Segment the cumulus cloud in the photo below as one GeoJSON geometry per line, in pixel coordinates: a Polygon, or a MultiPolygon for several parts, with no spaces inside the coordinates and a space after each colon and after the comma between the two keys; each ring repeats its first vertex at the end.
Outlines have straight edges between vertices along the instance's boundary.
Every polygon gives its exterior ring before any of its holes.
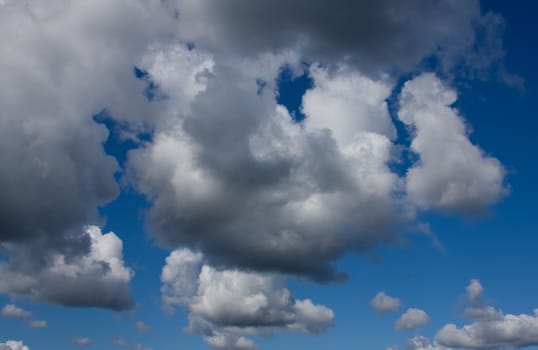
{"type": "MultiPolygon", "coordinates": [[[[0,290],[7,293],[34,294],[38,299],[65,304],[123,308],[133,303],[116,304],[114,294],[124,297],[125,291],[95,288],[105,287],[101,281],[67,279],[66,293],[80,285],[79,296],[63,295],[54,279],[60,276],[54,271],[43,271],[42,266],[60,268],[62,261],[50,262],[51,257],[63,257],[66,263],[85,260],[92,248],[92,239],[79,233],[87,223],[102,224],[97,208],[111,201],[120,193],[113,175],[119,170],[117,160],[104,153],[103,144],[109,135],[106,127],[95,122],[93,116],[105,110],[119,120],[141,123],[152,107],[141,93],[145,85],[133,75],[133,66],[137,64],[151,43],[156,43],[171,32],[172,15],[156,2],[148,1],[42,1],[38,0],[18,1],[2,1],[0,16],[0,31],[4,52],[0,58],[2,81],[0,100],[0,158],[2,162],[0,174],[0,253],[12,262],[9,267],[0,266],[0,290]],[[100,294],[109,301],[98,301],[100,294]]],[[[106,264],[95,263],[91,269],[107,270],[106,264]]]]}
{"type": "Polygon", "coordinates": [[[376,294],[376,295],[371,301],[371,305],[376,311],[381,312],[393,312],[398,310],[401,306],[401,302],[399,298],[392,297],[386,294],[382,290],[376,294]]]}
{"type": "MultiPolygon", "coordinates": [[[[199,248],[214,265],[240,266],[257,270],[272,271],[309,276],[318,280],[336,280],[344,277],[332,268],[332,262],[349,250],[361,251],[382,242],[396,242],[395,225],[403,220],[397,201],[392,196],[399,186],[398,176],[390,172],[387,162],[390,158],[392,144],[387,136],[366,130],[357,130],[352,138],[336,141],[329,126],[346,124],[350,113],[333,115],[325,125],[309,124],[305,127],[294,122],[285,108],[276,104],[274,93],[266,90],[258,95],[255,81],[238,71],[215,67],[205,89],[195,97],[187,115],[173,126],[157,132],[153,142],[129,154],[129,164],[138,189],[153,201],[148,216],[151,229],[163,244],[173,247],[186,245],[199,248]]],[[[382,97],[372,96],[380,109],[387,108],[382,97]]],[[[366,125],[372,120],[365,117],[362,123],[366,125]]]]}
{"type": "Polygon", "coordinates": [[[79,338],[73,338],[72,341],[73,344],[83,347],[89,346],[89,345],[93,344],[93,340],[87,337],[83,337],[79,338]]]}
{"type": "Polygon", "coordinates": [[[32,313],[19,307],[14,304],[6,304],[2,309],[2,316],[8,318],[28,318],[32,316],[32,313]]]}
{"type": "Polygon", "coordinates": [[[416,336],[407,340],[407,349],[410,350],[449,350],[451,349],[436,344],[432,344],[426,337],[420,336],[416,336]]]}
{"type": "Polygon", "coordinates": [[[423,74],[405,83],[400,96],[400,108],[397,116],[408,126],[412,127],[414,136],[410,148],[420,156],[419,162],[408,171],[406,179],[407,193],[418,206],[425,209],[436,209],[459,212],[479,212],[489,205],[499,200],[507,191],[504,182],[505,169],[497,159],[487,155],[469,140],[467,131],[463,120],[456,109],[451,107],[457,97],[456,92],[446,86],[434,74],[423,74]]]}
{"type": "Polygon", "coordinates": [[[24,345],[25,344],[21,341],[9,340],[8,341],[1,343],[0,344],[0,350],[30,350],[28,346],[24,345]]]}
{"type": "Polygon", "coordinates": [[[104,307],[119,310],[132,307],[134,303],[129,292],[129,284],[134,272],[123,263],[123,243],[119,237],[112,232],[103,234],[98,226],[87,226],[83,234],[90,242],[90,250],[86,255],[72,257],[57,253],[47,257],[46,263],[35,270],[24,266],[24,259],[29,252],[17,245],[10,246],[6,245],[13,260],[0,266],[0,291],[15,295],[26,295],[36,300],[47,301],[68,306],[93,306],[104,307]]]}
{"type": "Polygon", "coordinates": [[[276,274],[247,272],[236,270],[218,270],[204,263],[200,254],[181,249],[173,252],[167,260],[161,276],[163,301],[169,308],[181,305],[187,307],[189,314],[189,331],[202,334],[208,344],[217,349],[251,349],[255,347],[253,342],[243,335],[271,334],[277,331],[286,331],[310,334],[319,334],[332,325],[334,314],[328,307],[314,304],[310,299],[296,300],[292,297],[290,290],[285,287],[284,278],[276,274]]]}
{"type": "Polygon", "coordinates": [[[395,330],[399,331],[408,330],[412,330],[420,327],[430,322],[430,318],[425,311],[415,308],[410,308],[395,322],[395,330]]]}

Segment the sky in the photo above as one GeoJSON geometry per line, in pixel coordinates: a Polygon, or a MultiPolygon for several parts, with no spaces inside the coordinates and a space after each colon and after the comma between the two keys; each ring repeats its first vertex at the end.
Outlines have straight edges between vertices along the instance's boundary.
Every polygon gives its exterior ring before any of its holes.
{"type": "Polygon", "coordinates": [[[402,1],[241,0],[0,0],[0,327],[0,350],[72,349],[195,350],[309,349],[454,350],[538,348],[538,273],[536,205],[538,163],[536,157],[538,87],[535,6],[534,2],[421,0],[402,1]]]}

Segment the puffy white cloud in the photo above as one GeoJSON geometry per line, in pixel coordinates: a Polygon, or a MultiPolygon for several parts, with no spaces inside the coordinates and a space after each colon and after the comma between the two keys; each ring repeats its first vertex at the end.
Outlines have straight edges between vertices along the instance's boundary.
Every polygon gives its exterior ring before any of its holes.
{"type": "Polygon", "coordinates": [[[91,338],[85,337],[81,337],[79,338],[74,338],[70,341],[74,344],[83,347],[89,346],[89,345],[93,344],[93,340],[91,338]]]}
{"type": "Polygon", "coordinates": [[[8,318],[28,318],[32,316],[32,313],[19,307],[18,307],[14,304],[6,304],[2,309],[2,316],[8,318]]]}
{"type": "Polygon", "coordinates": [[[310,74],[313,80],[315,87],[307,91],[303,97],[302,111],[308,116],[304,123],[307,128],[330,130],[334,138],[341,144],[348,144],[364,133],[374,133],[385,136],[391,139],[396,136],[396,131],[388,111],[386,100],[390,95],[392,90],[392,82],[381,80],[373,80],[349,68],[339,67],[337,71],[330,73],[325,69],[318,66],[310,67],[310,74]]]}
{"type": "Polygon", "coordinates": [[[0,266],[0,275],[3,282],[0,286],[0,291],[16,295],[27,295],[37,300],[51,302],[69,306],[96,306],[110,308],[118,310],[132,307],[134,303],[129,293],[129,283],[134,273],[131,269],[125,266],[123,259],[123,241],[113,232],[103,234],[98,226],[87,226],[84,232],[85,237],[90,241],[90,250],[86,255],[71,257],[58,253],[47,257],[46,263],[37,270],[26,270],[16,264],[17,260],[25,257],[25,251],[18,246],[13,247],[11,256],[15,256],[15,261],[0,266]]]}
{"type": "Polygon", "coordinates": [[[422,326],[430,322],[430,318],[425,311],[415,308],[408,308],[404,314],[402,314],[395,324],[395,330],[399,331],[406,330],[412,330],[422,326]]]}
{"type": "Polygon", "coordinates": [[[482,321],[477,321],[459,328],[454,324],[447,324],[438,332],[435,338],[437,343],[449,347],[467,349],[486,349],[509,348],[517,348],[538,345],[538,310],[535,310],[534,314],[530,315],[526,314],[515,315],[511,314],[502,315],[501,319],[497,319],[482,321]]]}
{"type": "Polygon", "coordinates": [[[419,162],[407,172],[407,195],[420,207],[426,209],[432,208],[449,211],[472,212],[479,212],[489,205],[499,200],[508,190],[503,184],[505,171],[500,162],[495,158],[485,155],[481,149],[470,142],[463,119],[455,108],[450,107],[456,100],[457,96],[455,91],[447,87],[434,74],[423,74],[405,83],[400,96],[400,108],[397,116],[406,124],[412,127],[414,135],[411,148],[420,158],[419,162]]]}
{"type": "Polygon", "coordinates": [[[401,306],[401,302],[399,298],[392,297],[388,295],[383,291],[379,291],[376,295],[371,301],[371,305],[376,311],[381,312],[393,312],[398,310],[401,306]]]}
{"type": "Polygon", "coordinates": [[[121,338],[113,337],[111,339],[111,343],[116,346],[123,347],[123,346],[127,346],[127,341],[121,338]]]}
{"type": "Polygon", "coordinates": [[[28,346],[24,345],[25,344],[21,341],[9,340],[8,341],[1,343],[0,344],[0,350],[30,350],[28,346]]]}
{"type": "Polygon", "coordinates": [[[410,350],[451,350],[448,348],[435,344],[431,344],[431,343],[426,337],[420,336],[415,336],[407,341],[407,349],[410,350]]]}
{"type": "Polygon", "coordinates": [[[47,328],[48,326],[48,325],[47,321],[43,320],[33,320],[28,323],[28,324],[30,328],[47,328]]]}
{"type": "Polygon", "coordinates": [[[254,343],[242,335],[271,334],[278,331],[285,331],[315,334],[322,332],[332,325],[334,314],[328,307],[313,304],[311,300],[294,300],[290,291],[284,286],[284,278],[275,274],[247,272],[236,270],[218,270],[211,266],[203,263],[201,255],[182,249],[171,253],[161,275],[163,302],[169,307],[184,305],[189,309],[189,331],[201,333],[207,343],[217,349],[254,349],[254,343]],[[182,285],[190,287],[186,290],[177,287],[182,285]],[[193,284],[197,289],[192,289],[193,284]],[[175,291],[178,295],[174,296],[175,291]]]}
{"type": "Polygon", "coordinates": [[[538,309],[534,310],[534,314],[530,315],[526,314],[515,315],[511,314],[505,314],[491,306],[487,305],[482,301],[481,296],[484,290],[480,281],[476,279],[472,279],[466,289],[471,304],[465,310],[465,316],[475,322],[459,328],[457,325],[450,323],[445,325],[436,335],[435,339],[437,344],[457,349],[486,349],[517,348],[529,346],[538,345],[538,309]]]}

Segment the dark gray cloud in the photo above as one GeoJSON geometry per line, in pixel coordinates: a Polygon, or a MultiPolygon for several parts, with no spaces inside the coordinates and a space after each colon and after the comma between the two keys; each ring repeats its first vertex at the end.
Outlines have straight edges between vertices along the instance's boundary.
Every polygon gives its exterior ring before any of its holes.
{"type": "Polygon", "coordinates": [[[255,1],[239,0],[223,2],[188,0],[177,1],[182,36],[204,47],[234,55],[254,55],[265,52],[280,52],[292,49],[300,50],[305,59],[331,64],[336,62],[352,64],[365,72],[385,73],[397,69],[403,70],[411,68],[427,56],[438,55],[447,70],[464,60],[467,65],[485,66],[504,54],[495,41],[502,25],[502,19],[481,14],[479,1],[415,0],[411,1],[339,0],[328,3],[324,1],[298,0],[255,1]],[[477,37],[478,28],[486,34],[477,37]]]}

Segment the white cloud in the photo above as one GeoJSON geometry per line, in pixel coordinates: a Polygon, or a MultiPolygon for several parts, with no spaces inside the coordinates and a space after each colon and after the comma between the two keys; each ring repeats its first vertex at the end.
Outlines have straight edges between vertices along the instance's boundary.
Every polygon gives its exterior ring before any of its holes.
{"type": "Polygon", "coordinates": [[[15,304],[6,304],[2,309],[2,316],[8,318],[28,318],[32,316],[32,313],[16,306],[15,304]]]}
{"type": "Polygon", "coordinates": [[[328,307],[313,304],[311,300],[294,300],[290,292],[284,285],[284,279],[280,276],[268,273],[264,274],[234,270],[218,270],[211,266],[203,263],[201,255],[182,249],[171,253],[161,275],[162,291],[166,292],[163,296],[163,301],[169,308],[178,305],[186,306],[189,311],[189,331],[202,334],[206,342],[216,349],[254,349],[254,343],[242,335],[271,334],[277,331],[285,331],[316,334],[322,332],[332,325],[334,314],[328,307]],[[181,285],[196,286],[195,290],[191,288],[186,291],[177,287],[181,285]],[[174,291],[178,292],[177,296],[173,295],[174,291]]]}
{"type": "Polygon", "coordinates": [[[127,341],[121,338],[113,337],[111,339],[111,343],[116,346],[123,347],[123,346],[127,346],[127,341]]]}
{"type": "Polygon", "coordinates": [[[426,338],[422,336],[415,336],[407,341],[407,349],[410,350],[451,350],[448,348],[435,344],[431,344],[430,341],[426,338]]]}
{"type": "Polygon", "coordinates": [[[388,295],[383,291],[379,291],[376,295],[371,301],[371,305],[376,311],[381,312],[393,312],[398,310],[401,306],[401,302],[399,298],[392,297],[388,295]]]}
{"type": "Polygon", "coordinates": [[[373,80],[349,68],[341,67],[336,72],[331,74],[326,69],[314,66],[309,69],[315,86],[306,92],[303,98],[302,110],[308,116],[304,123],[307,128],[330,130],[335,139],[341,144],[349,144],[356,137],[365,132],[383,135],[391,139],[395,137],[396,131],[389,114],[386,101],[392,90],[392,82],[381,80],[373,80]]]}
{"type": "Polygon", "coordinates": [[[89,345],[93,344],[93,340],[87,337],[82,337],[78,338],[73,338],[72,341],[73,344],[83,347],[89,346],[89,345]]]}
{"type": "Polygon", "coordinates": [[[395,330],[399,331],[408,330],[412,330],[422,326],[430,322],[430,318],[425,311],[415,308],[410,308],[406,310],[396,322],[395,326],[395,330]]]}
{"type": "Polygon", "coordinates": [[[136,330],[142,333],[148,333],[151,329],[148,325],[143,322],[143,321],[140,320],[135,323],[136,330]]]}
{"type": "Polygon", "coordinates": [[[43,320],[33,320],[28,323],[28,324],[30,328],[47,328],[48,326],[48,325],[47,321],[43,320]]]}
{"type": "Polygon", "coordinates": [[[28,346],[24,345],[25,344],[21,341],[9,340],[8,341],[1,343],[0,344],[0,350],[30,350],[28,346]]]}
{"type": "Polygon", "coordinates": [[[485,207],[499,200],[508,190],[503,184],[505,171],[500,162],[495,158],[485,155],[481,149],[470,142],[463,119],[455,108],[450,107],[457,99],[456,91],[448,88],[434,74],[423,74],[405,83],[400,96],[400,108],[398,116],[402,122],[413,127],[413,140],[410,148],[417,153],[421,160],[407,172],[407,191],[410,199],[423,209],[437,209],[470,213],[483,211],[485,207]]]}

